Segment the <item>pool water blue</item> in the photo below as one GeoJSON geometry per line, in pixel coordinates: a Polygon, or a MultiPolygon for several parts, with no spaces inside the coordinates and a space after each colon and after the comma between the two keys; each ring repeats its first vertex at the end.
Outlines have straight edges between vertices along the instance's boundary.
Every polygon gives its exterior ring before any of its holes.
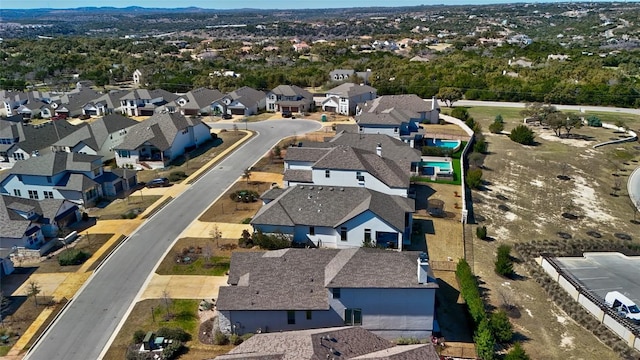
{"type": "Polygon", "coordinates": [[[431,139],[427,139],[427,146],[434,146],[446,148],[450,149],[454,149],[460,145],[460,142],[457,140],[453,140],[431,139]]]}
{"type": "Polygon", "coordinates": [[[442,170],[451,170],[451,163],[449,162],[443,162],[427,161],[429,162],[425,162],[424,165],[426,167],[439,167],[441,171],[442,170]]]}

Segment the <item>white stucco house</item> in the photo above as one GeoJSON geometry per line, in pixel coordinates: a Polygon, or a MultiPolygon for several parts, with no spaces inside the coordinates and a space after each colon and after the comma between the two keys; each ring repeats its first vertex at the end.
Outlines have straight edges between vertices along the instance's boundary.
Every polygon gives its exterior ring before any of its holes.
{"type": "Polygon", "coordinates": [[[429,338],[434,328],[435,316],[435,295],[438,285],[432,273],[426,255],[413,252],[398,252],[375,249],[291,249],[266,252],[236,252],[232,254],[228,282],[229,286],[220,287],[217,304],[220,330],[227,333],[233,332],[237,334],[286,331],[321,328],[349,325],[359,326],[387,339],[396,339],[402,337],[429,338]]]}
{"type": "Polygon", "coordinates": [[[162,113],[156,114],[128,129],[123,141],[115,147],[117,167],[138,169],[149,168],[163,168],[177,157],[189,151],[194,149],[212,139],[211,128],[197,118],[189,118],[177,113],[162,113]]]}
{"type": "Polygon", "coordinates": [[[101,156],[103,162],[116,158],[114,149],[123,141],[129,129],[138,124],[136,121],[118,114],[112,114],[103,117],[85,126],[80,127],[74,132],[55,142],[52,146],[52,151],[56,152],[79,153],[101,156]]]}
{"type": "Polygon", "coordinates": [[[377,90],[374,88],[367,85],[360,85],[352,83],[344,83],[327,91],[325,98],[321,103],[322,110],[328,112],[333,112],[345,115],[354,115],[358,104],[375,99],[377,96],[377,90]]]}
{"type": "Polygon", "coordinates": [[[288,147],[284,160],[284,186],[303,185],[311,185],[345,187],[362,187],[391,195],[407,197],[410,184],[410,168],[402,167],[392,159],[384,156],[382,145],[378,144],[372,151],[340,145],[331,148],[297,147],[288,147]]]}
{"type": "Polygon", "coordinates": [[[415,210],[415,200],[404,197],[390,195],[365,188],[309,185],[297,185],[282,189],[272,189],[261,196],[265,204],[252,219],[250,223],[255,231],[270,234],[284,234],[291,238],[293,242],[316,247],[343,248],[360,247],[366,243],[400,250],[411,243],[412,215],[415,210]]]}

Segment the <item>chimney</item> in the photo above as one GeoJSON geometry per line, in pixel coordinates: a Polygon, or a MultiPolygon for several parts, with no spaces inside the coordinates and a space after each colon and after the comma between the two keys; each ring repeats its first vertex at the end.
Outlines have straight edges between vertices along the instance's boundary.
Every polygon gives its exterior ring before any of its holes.
{"type": "Polygon", "coordinates": [[[437,101],[435,94],[432,98],[432,106],[431,110],[435,110],[436,109],[437,101]]]}
{"type": "Polygon", "coordinates": [[[420,284],[424,284],[428,283],[428,272],[429,266],[428,257],[426,253],[422,252],[417,260],[417,271],[418,283],[420,284]]]}
{"type": "Polygon", "coordinates": [[[376,147],[376,154],[380,157],[382,157],[382,148],[381,143],[378,143],[376,147]]]}

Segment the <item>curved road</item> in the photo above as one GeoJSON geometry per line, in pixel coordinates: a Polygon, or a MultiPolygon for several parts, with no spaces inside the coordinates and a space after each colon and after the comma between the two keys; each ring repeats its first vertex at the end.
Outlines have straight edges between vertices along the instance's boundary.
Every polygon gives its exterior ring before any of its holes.
{"type": "MultiPolygon", "coordinates": [[[[144,284],[156,265],[183,230],[232,185],[247,167],[251,166],[267,153],[281,138],[313,131],[322,127],[319,122],[304,120],[272,120],[249,124],[248,128],[259,133],[214,167],[184,192],[138,228],[131,236],[89,279],[50,328],[26,357],[26,359],[71,360],[87,360],[98,359],[102,351],[110,342],[111,336],[119,327],[144,284]]],[[[211,124],[214,128],[231,127],[232,124],[211,124]]]]}

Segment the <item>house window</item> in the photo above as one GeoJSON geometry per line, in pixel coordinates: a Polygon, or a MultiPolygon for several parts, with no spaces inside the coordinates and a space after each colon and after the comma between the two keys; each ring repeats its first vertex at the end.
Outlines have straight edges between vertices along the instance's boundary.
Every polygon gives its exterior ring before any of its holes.
{"type": "Polygon", "coordinates": [[[126,150],[120,150],[119,152],[118,150],[118,155],[123,158],[130,158],[130,151],[126,150]]]}
{"type": "Polygon", "coordinates": [[[306,319],[308,320],[312,320],[312,312],[311,310],[307,310],[306,313],[306,319]]]}
{"type": "Polygon", "coordinates": [[[32,199],[38,200],[39,199],[37,190],[28,190],[29,198],[32,199]]]}
{"type": "Polygon", "coordinates": [[[340,232],[340,240],[343,241],[347,241],[347,228],[345,227],[341,227],[340,232]]]}
{"type": "Polygon", "coordinates": [[[371,229],[364,229],[364,242],[367,243],[371,243],[371,229]]]}
{"type": "Polygon", "coordinates": [[[53,196],[53,192],[51,191],[43,191],[44,197],[46,199],[51,199],[55,198],[53,196]]]}
{"type": "Polygon", "coordinates": [[[332,294],[334,299],[340,299],[341,293],[341,289],[339,288],[332,288],[332,294]]]}
{"type": "Polygon", "coordinates": [[[365,180],[364,176],[362,175],[360,171],[359,171],[357,172],[356,173],[356,179],[360,182],[364,182],[365,180]]]}
{"type": "Polygon", "coordinates": [[[187,127],[186,130],[185,128],[182,132],[182,134],[188,134],[189,131],[187,127]]]}
{"type": "Polygon", "coordinates": [[[399,129],[398,131],[398,127],[395,127],[394,129],[394,133],[398,133],[399,129]]]}
{"type": "Polygon", "coordinates": [[[19,189],[14,189],[13,192],[15,196],[20,197],[21,197],[21,190],[19,189]]]}
{"type": "Polygon", "coordinates": [[[325,178],[330,178],[330,170],[325,170],[325,178]]]}
{"type": "Polygon", "coordinates": [[[315,228],[314,226],[310,226],[309,229],[309,235],[313,235],[311,236],[315,235],[315,228]]]}
{"type": "Polygon", "coordinates": [[[287,311],[287,324],[291,324],[290,325],[297,323],[295,321],[295,311],[287,311]]]}
{"type": "Polygon", "coordinates": [[[346,310],[345,308],[345,313],[344,324],[347,325],[362,325],[362,310],[360,309],[353,309],[347,308],[346,310]]]}

